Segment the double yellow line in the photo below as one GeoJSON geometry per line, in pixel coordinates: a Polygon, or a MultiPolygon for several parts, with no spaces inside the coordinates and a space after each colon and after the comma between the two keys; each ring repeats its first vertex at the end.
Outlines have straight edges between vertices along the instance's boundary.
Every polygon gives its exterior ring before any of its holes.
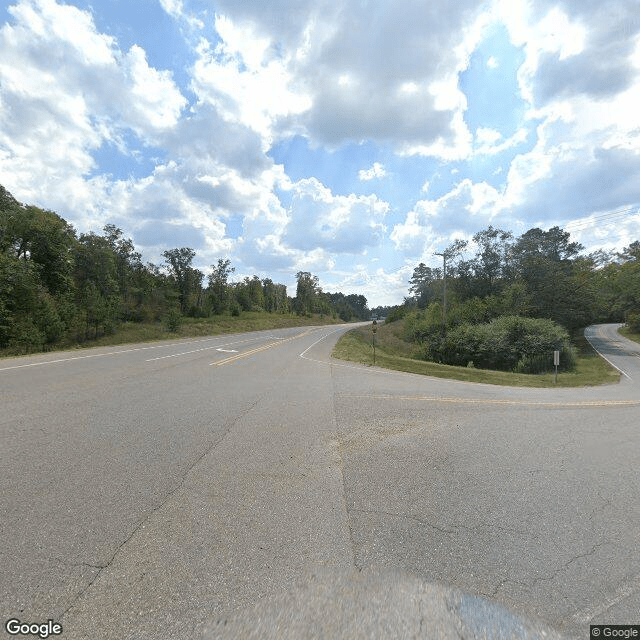
{"type": "Polygon", "coordinates": [[[282,344],[305,336],[317,329],[313,329],[287,339],[280,340],[266,344],[248,351],[236,354],[210,364],[210,366],[222,366],[233,363],[241,359],[282,344]]]}

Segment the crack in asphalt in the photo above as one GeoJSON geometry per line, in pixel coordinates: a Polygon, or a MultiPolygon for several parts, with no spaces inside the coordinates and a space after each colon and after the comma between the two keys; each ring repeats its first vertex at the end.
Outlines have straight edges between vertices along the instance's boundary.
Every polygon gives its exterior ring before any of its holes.
{"type": "Polygon", "coordinates": [[[611,543],[604,541],[594,545],[591,550],[575,556],[570,559],[561,567],[553,571],[553,572],[550,576],[537,578],[527,587],[534,588],[540,582],[548,582],[553,580],[560,574],[567,570],[571,564],[580,559],[594,555],[599,548],[607,545],[611,543]]]}
{"type": "Polygon", "coordinates": [[[541,537],[530,530],[524,531],[504,527],[491,523],[480,523],[472,526],[468,526],[460,523],[448,523],[449,529],[441,527],[426,521],[420,517],[410,514],[404,514],[372,509],[370,510],[351,508],[351,512],[375,515],[381,515],[414,521],[418,524],[434,529],[445,534],[458,534],[460,529],[471,532],[475,532],[479,529],[488,528],[537,540],[541,537]]]}
{"type": "Polygon", "coordinates": [[[348,510],[355,513],[361,513],[373,515],[383,515],[400,519],[410,520],[419,524],[433,529],[446,534],[454,534],[458,533],[458,528],[468,528],[461,525],[459,527],[455,524],[455,530],[447,530],[430,523],[426,522],[415,516],[395,513],[379,510],[368,510],[352,508],[348,510]]]}
{"type": "Polygon", "coordinates": [[[332,414],[334,439],[332,439],[335,445],[335,455],[337,456],[339,469],[341,477],[342,491],[342,501],[349,538],[351,550],[352,562],[356,570],[362,571],[362,567],[359,566],[356,559],[356,548],[351,520],[350,510],[347,503],[347,493],[344,470],[344,461],[340,446],[340,440],[338,430],[338,426],[336,404],[336,397],[334,371],[333,363],[330,366],[330,374],[332,382],[332,414]]]}
{"type": "Polygon", "coordinates": [[[189,474],[200,462],[204,458],[212,451],[221,444],[236,424],[245,416],[257,406],[264,396],[264,393],[246,408],[229,421],[228,426],[221,435],[204,450],[183,473],[181,478],[176,484],[153,509],[150,510],[133,528],[131,532],[120,544],[115,550],[108,562],[102,566],[93,566],[99,569],[97,573],[77,595],[69,605],[59,617],[61,621],[78,602],[89,590],[103,572],[105,570],[110,567],[113,562],[120,552],[125,546],[153,515],[165,506],[168,502],[179,489],[183,487],[189,474]]]}

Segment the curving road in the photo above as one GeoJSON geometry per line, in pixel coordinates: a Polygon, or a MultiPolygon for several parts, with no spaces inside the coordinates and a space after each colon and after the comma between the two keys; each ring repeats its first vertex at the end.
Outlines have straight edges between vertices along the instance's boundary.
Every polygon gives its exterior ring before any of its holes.
{"type": "Polygon", "coordinates": [[[640,344],[629,340],[617,332],[621,324],[603,324],[589,327],[585,330],[585,336],[595,349],[613,366],[617,369],[626,380],[633,380],[640,381],[640,344]]]}
{"type": "Polygon", "coordinates": [[[65,638],[196,638],[265,597],[284,591],[310,572],[391,571],[454,587],[492,600],[525,617],[544,621],[568,637],[585,638],[590,623],[640,623],[640,476],[638,472],[640,397],[638,348],[606,325],[589,329],[590,341],[625,374],[617,385],[579,389],[515,389],[435,379],[335,361],[329,357],[336,340],[348,327],[300,328],[0,360],[0,530],[0,613],[4,620],[62,623],[65,638]]]}

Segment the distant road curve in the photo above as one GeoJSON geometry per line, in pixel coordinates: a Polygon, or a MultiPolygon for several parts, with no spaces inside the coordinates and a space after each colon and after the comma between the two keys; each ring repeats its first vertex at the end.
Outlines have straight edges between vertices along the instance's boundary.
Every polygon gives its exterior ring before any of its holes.
{"type": "Polygon", "coordinates": [[[640,381],[640,344],[630,340],[621,335],[617,330],[624,325],[619,324],[606,324],[592,325],[586,328],[584,332],[585,337],[599,354],[622,374],[624,381],[640,381]]]}

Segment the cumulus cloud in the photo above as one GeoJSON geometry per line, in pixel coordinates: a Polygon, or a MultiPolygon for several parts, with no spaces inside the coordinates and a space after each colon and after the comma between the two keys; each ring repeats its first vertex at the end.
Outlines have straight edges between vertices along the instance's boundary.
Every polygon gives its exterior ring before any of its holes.
{"type": "Polygon", "coordinates": [[[501,19],[506,23],[515,44],[525,48],[527,58],[520,71],[521,87],[534,106],[541,108],[553,101],[580,95],[599,100],[629,89],[638,78],[638,69],[632,59],[640,31],[637,1],[616,0],[606,3],[571,0],[536,0],[529,4],[516,0],[514,4],[502,3],[501,19]],[[513,4],[518,5],[515,11],[513,4]]]}
{"type": "Polygon", "coordinates": [[[209,42],[202,39],[198,47],[198,56],[192,71],[192,85],[200,101],[212,105],[227,121],[243,124],[260,133],[264,141],[264,151],[271,145],[275,120],[300,113],[308,107],[310,101],[305,94],[292,89],[293,78],[287,68],[287,60],[290,56],[281,57],[268,38],[260,37],[251,25],[237,25],[225,16],[217,16],[215,25],[221,41],[214,49],[209,42]]]}
{"type": "Polygon", "coordinates": [[[195,90],[229,113],[265,133],[268,127],[276,138],[294,130],[303,131],[316,142],[330,146],[367,139],[388,142],[407,153],[462,155],[470,140],[462,116],[466,103],[458,87],[457,73],[467,64],[467,57],[478,35],[475,25],[482,6],[475,0],[468,0],[446,5],[426,5],[419,0],[409,0],[400,6],[392,2],[364,3],[347,1],[339,4],[300,2],[293,8],[287,4],[226,0],[217,4],[216,28],[223,42],[214,49],[204,43],[195,72],[195,90]],[[224,102],[230,94],[243,99],[224,102]]]}
{"type": "Polygon", "coordinates": [[[301,180],[292,186],[293,197],[289,209],[289,222],[285,236],[286,241],[297,248],[304,250],[322,249],[338,253],[361,253],[365,248],[379,245],[386,230],[383,220],[389,209],[389,205],[374,195],[361,196],[352,194],[348,196],[335,195],[315,178],[301,180]]]}
{"type": "Polygon", "coordinates": [[[368,181],[385,177],[387,175],[386,171],[384,167],[381,163],[375,162],[370,169],[366,169],[359,170],[358,175],[359,180],[364,181],[368,181]]]}
{"type": "Polygon", "coordinates": [[[404,222],[395,225],[390,236],[397,250],[408,256],[415,257],[432,254],[436,246],[447,243],[455,237],[463,237],[489,225],[504,206],[504,196],[486,182],[475,183],[468,179],[464,179],[449,192],[437,199],[419,200],[407,214],[404,222]]]}
{"type": "MultiPolygon", "coordinates": [[[[0,173],[4,182],[12,187],[17,196],[38,200],[63,211],[68,210],[68,195],[94,167],[92,153],[106,141],[118,142],[123,131],[130,130],[149,144],[175,125],[186,102],[168,72],[151,68],[142,49],[134,45],[128,52],[120,52],[113,37],[98,32],[90,14],[70,5],[62,5],[50,0],[22,0],[8,9],[15,21],[0,28],[0,119],[3,123],[0,133],[0,173]]],[[[102,186],[97,181],[86,180],[81,191],[102,186]]]]}
{"type": "MultiPolygon", "coordinates": [[[[455,237],[468,236],[490,224],[521,231],[535,224],[553,224],[640,202],[640,24],[637,0],[505,0],[426,3],[420,0],[366,2],[217,0],[214,14],[193,0],[159,0],[164,11],[176,20],[191,50],[191,64],[180,73],[189,76],[190,105],[168,70],[153,67],[142,45],[123,48],[114,36],[99,31],[89,11],[51,0],[17,0],[9,9],[10,21],[0,28],[0,181],[20,199],[56,209],[84,231],[112,220],[130,232],[150,259],[156,259],[168,242],[193,246],[207,265],[224,255],[240,261],[238,268],[266,273],[316,269],[338,289],[352,287],[377,297],[370,264],[390,245],[406,260],[428,256],[455,237]],[[524,107],[508,130],[479,121],[470,132],[465,116],[474,96],[462,93],[460,78],[477,46],[495,24],[504,24],[523,61],[516,75],[524,107]],[[340,185],[306,167],[292,181],[268,154],[275,142],[300,135],[326,159],[360,141],[358,160],[340,185]],[[125,156],[157,148],[160,159],[148,162],[149,175],[120,181],[102,173],[94,158],[101,147],[115,147],[125,156]],[[412,207],[395,226],[388,222],[395,205],[375,194],[379,179],[391,174],[384,186],[400,190],[405,184],[400,167],[416,174],[412,207]],[[351,194],[356,177],[375,193],[367,196],[351,194]],[[439,165],[430,172],[410,163],[432,162],[416,156],[434,156],[439,165]],[[500,169],[505,179],[499,190],[489,184],[500,169]],[[528,141],[528,151],[515,154],[528,141]],[[226,230],[233,220],[233,238],[226,230]]],[[[488,56],[484,72],[496,77],[509,65],[508,51],[497,50],[488,56]]],[[[397,276],[382,267],[376,278],[389,295],[398,288],[397,276]]],[[[632,239],[636,217],[624,222],[624,240],[632,239]]]]}

